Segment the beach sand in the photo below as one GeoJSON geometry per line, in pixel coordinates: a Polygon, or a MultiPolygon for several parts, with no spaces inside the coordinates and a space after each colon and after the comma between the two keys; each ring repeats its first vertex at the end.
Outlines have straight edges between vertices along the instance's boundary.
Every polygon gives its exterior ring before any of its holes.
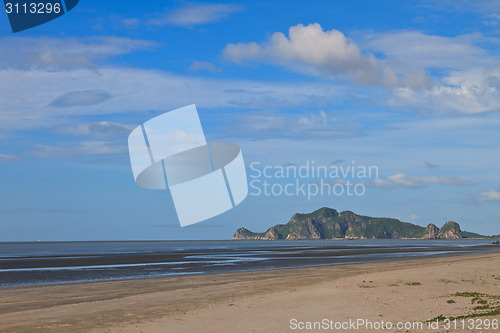
{"type": "MultiPolygon", "coordinates": [[[[290,332],[301,323],[327,321],[332,326],[359,320],[369,321],[374,325],[390,322],[395,326],[399,322],[410,326],[412,322],[423,322],[440,315],[447,317],[486,312],[500,305],[500,253],[479,255],[446,257],[280,270],[131,280],[7,288],[0,289],[0,332],[30,332],[34,331],[65,332],[290,332]],[[491,309],[473,310],[474,306],[487,306],[491,309]],[[483,295],[462,294],[475,292],[483,295]]],[[[425,322],[422,327],[381,329],[366,330],[366,326],[333,330],[347,332],[367,331],[378,332],[499,332],[500,328],[484,330],[485,319],[500,321],[500,315],[473,318],[476,329],[447,329],[442,326],[438,329],[429,328],[425,322]]],[[[464,325],[472,325],[466,319],[464,325]]],[[[463,324],[459,321],[458,328],[463,324]]]]}

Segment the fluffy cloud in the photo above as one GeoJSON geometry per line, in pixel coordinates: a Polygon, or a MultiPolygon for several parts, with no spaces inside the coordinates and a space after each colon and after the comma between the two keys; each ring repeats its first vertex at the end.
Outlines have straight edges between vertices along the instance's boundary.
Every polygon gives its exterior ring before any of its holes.
{"type": "Polygon", "coordinates": [[[390,86],[423,86],[428,82],[424,73],[418,72],[406,78],[401,78],[390,68],[382,63],[370,54],[363,54],[357,44],[350,40],[341,32],[335,29],[324,31],[320,25],[316,23],[305,26],[301,24],[289,28],[289,37],[279,31],[273,34],[268,41],[260,44],[255,42],[247,43],[228,44],[223,52],[225,58],[236,63],[241,63],[247,61],[263,61],[283,65],[294,70],[310,74],[353,79],[359,83],[390,86]]]}
{"type": "Polygon", "coordinates": [[[427,113],[456,112],[467,114],[475,114],[500,110],[500,67],[496,68],[480,68],[463,71],[456,71],[443,78],[440,85],[439,84],[429,89],[421,89],[399,88],[394,90],[394,97],[390,99],[389,104],[395,107],[401,107],[410,106],[422,110],[427,113]]]}
{"type": "Polygon", "coordinates": [[[240,6],[232,4],[213,4],[207,3],[205,4],[198,4],[194,5],[192,4],[172,11],[168,11],[164,14],[148,21],[149,25],[160,26],[169,24],[178,26],[189,27],[205,24],[218,21],[227,17],[231,14],[241,10],[240,6]]]}
{"type": "Polygon", "coordinates": [[[374,179],[373,183],[375,186],[387,189],[388,188],[399,187],[420,188],[424,187],[428,185],[442,185],[465,186],[472,184],[459,178],[453,177],[436,177],[412,176],[399,173],[387,177],[387,179],[382,179],[380,178],[374,179]]]}
{"type": "Polygon", "coordinates": [[[372,53],[363,52],[355,42],[347,38],[342,32],[335,30],[324,31],[318,23],[305,26],[300,24],[290,28],[288,36],[279,32],[274,33],[265,43],[240,43],[227,45],[223,52],[225,58],[236,63],[243,63],[249,61],[259,61],[280,65],[299,72],[336,78],[350,78],[359,83],[385,86],[391,88],[387,103],[394,108],[411,108],[428,113],[452,113],[475,114],[500,110],[500,74],[499,59],[494,55],[489,53],[478,45],[499,43],[497,39],[486,37],[478,33],[453,37],[430,35],[417,31],[400,31],[385,33],[358,35],[364,50],[380,54],[380,58],[375,58],[372,53]],[[425,70],[440,70],[431,81],[425,70]]]}
{"type": "Polygon", "coordinates": [[[485,44],[498,45],[498,39],[486,37],[479,33],[449,37],[429,35],[416,31],[397,31],[388,33],[368,34],[360,37],[363,46],[371,51],[383,54],[389,63],[401,73],[416,67],[441,71],[441,75],[435,75],[432,85],[420,89],[413,87],[396,87],[393,91],[394,97],[389,99],[389,104],[397,108],[411,107],[426,113],[453,113],[474,114],[500,110],[500,70],[498,57],[494,54],[489,53],[479,45],[485,44]]]}

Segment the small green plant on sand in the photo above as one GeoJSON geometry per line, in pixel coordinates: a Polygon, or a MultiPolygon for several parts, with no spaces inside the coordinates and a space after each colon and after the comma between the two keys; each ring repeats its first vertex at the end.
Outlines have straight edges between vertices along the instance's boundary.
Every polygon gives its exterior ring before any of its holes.
{"type": "Polygon", "coordinates": [[[451,296],[464,297],[479,297],[485,294],[483,294],[476,292],[459,292],[451,296]]]}
{"type": "Polygon", "coordinates": [[[456,302],[455,301],[451,299],[446,301],[448,302],[447,303],[451,304],[456,302]]]}
{"type": "Polygon", "coordinates": [[[405,284],[405,285],[412,286],[418,286],[422,284],[419,282],[408,282],[406,283],[405,284]]]}
{"type": "Polygon", "coordinates": [[[474,312],[455,317],[449,317],[450,320],[456,320],[471,318],[489,316],[496,316],[500,315],[500,296],[476,292],[459,292],[450,296],[459,297],[471,298],[471,304],[479,304],[473,308],[474,312]]]}
{"type": "Polygon", "coordinates": [[[475,311],[480,310],[489,309],[489,305],[484,305],[482,306],[477,306],[472,309],[475,310],[477,310],[475,311]]]}

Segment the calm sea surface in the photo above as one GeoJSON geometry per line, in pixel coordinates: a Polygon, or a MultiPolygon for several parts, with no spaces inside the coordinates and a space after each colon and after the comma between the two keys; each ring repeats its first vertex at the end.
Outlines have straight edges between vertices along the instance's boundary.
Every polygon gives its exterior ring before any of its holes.
{"type": "Polygon", "coordinates": [[[293,241],[140,241],[100,242],[38,242],[0,243],[0,287],[102,280],[124,279],[197,274],[261,270],[380,261],[409,258],[478,253],[500,252],[500,247],[491,245],[492,240],[315,240],[293,241]]]}

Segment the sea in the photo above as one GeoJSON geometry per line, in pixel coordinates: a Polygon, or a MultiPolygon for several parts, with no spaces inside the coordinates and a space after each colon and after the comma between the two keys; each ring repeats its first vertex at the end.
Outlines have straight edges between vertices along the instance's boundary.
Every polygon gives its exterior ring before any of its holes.
{"type": "Polygon", "coordinates": [[[225,240],[221,241],[119,241],[85,242],[14,242],[0,243],[0,287],[27,286],[48,284],[125,279],[166,277],[171,276],[250,271],[358,263],[458,255],[500,252],[500,247],[492,244],[492,239],[428,240],[415,239],[397,240],[350,240],[242,241],[225,240]]]}

